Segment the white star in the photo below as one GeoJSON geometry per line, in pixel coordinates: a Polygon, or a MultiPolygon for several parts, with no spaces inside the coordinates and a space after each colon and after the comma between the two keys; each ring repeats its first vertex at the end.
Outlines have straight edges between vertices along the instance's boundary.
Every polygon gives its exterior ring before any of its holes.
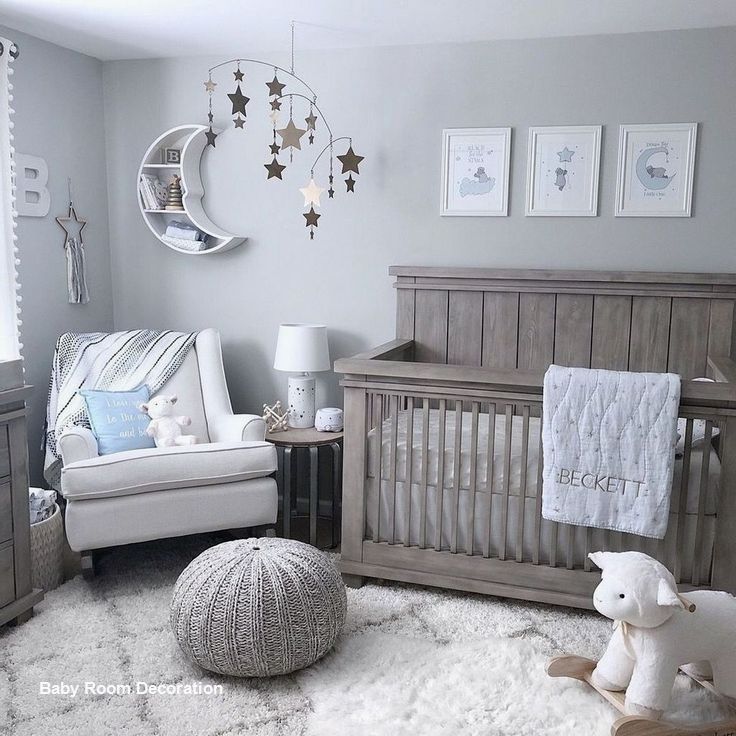
{"type": "Polygon", "coordinates": [[[321,194],[326,190],[317,186],[313,178],[312,178],[307,186],[299,190],[303,195],[305,199],[304,204],[305,207],[312,205],[319,207],[320,203],[319,199],[321,194]]]}

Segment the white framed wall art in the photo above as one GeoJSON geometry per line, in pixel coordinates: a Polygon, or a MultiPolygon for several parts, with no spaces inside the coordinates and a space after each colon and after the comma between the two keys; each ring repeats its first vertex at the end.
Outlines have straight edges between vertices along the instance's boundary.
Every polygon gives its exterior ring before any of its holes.
{"type": "Polygon", "coordinates": [[[601,134],[602,126],[551,126],[547,127],[530,127],[528,137],[526,216],[596,216],[598,211],[598,198],[601,134]]]}
{"type": "Polygon", "coordinates": [[[694,166],[697,132],[697,123],[661,124],[620,125],[615,215],[621,217],[691,217],[694,166]]]}
{"type": "Polygon", "coordinates": [[[441,215],[446,216],[506,216],[508,211],[509,168],[511,140],[511,127],[495,128],[463,128],[443,130],[443,144],[442,161],[443,165],[441,215]]]}

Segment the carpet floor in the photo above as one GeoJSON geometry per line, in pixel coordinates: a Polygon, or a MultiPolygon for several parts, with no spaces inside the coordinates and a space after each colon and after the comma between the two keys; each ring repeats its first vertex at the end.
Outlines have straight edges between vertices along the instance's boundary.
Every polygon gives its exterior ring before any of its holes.
{"type": "MultiPolygon", "coordinates": [[[[98,577],[91,584],[78,577],[47,595],[31,621],[19,627],[0,630],[0,733],[15,736],[109,736],[127,734],[134,736],[325,736],[350,734],[356,736],[439,736],[461,734],[482,736],[607,735],[616,714],[597,695],[578,682],[547,678],[543,669],[548,657],[565,652],[600,657],[611,632],[610,623],[593,613],[389,583],[371,583],[358,590],[348,590],[348,623],[334,650],[314,666],[294,675],[266,680],[243,680],[215,676],[189,663],[178,648],[168,627],[168,608],[172,587],[180,571],[201,551],[225,538],[200,536],[116,549],[102,559],[98,577]],[[135,693],[138,681],[154,686],[180,684],[181,692],[135,693]],[[43,683],[81,687],[77,694],[40,694],[43,683]],[[187,689],[221,684],[221,694],[186,694],[187,689]],[[113,693],[83,691],[87,682],[119,688],[113,693]]],[[[701,708],[701,717],[716,717],[718,708],[682,677],[677,688],[671,716],[688,721],[694,708],[701,708]]]]}

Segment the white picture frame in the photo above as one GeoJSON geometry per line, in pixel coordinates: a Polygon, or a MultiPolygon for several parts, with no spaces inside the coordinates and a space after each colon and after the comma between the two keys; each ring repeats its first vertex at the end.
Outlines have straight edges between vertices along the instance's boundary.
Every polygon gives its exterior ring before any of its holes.
{"type": "Polygon", "coordinates": [[[492,128],[459,128],[443,130],[442,159],[442,195],[440,212],[442,216],[508,216],[508,206],[511,127],[492,128]]]}
{"type": "Polygon", "coordinates": [[[566,216],[571,217],[598,216],[598,198],[602,125],[586,126],[530,126],[528,133],[526,209],[526,216],[566,216]]]}
{"type": "Polygon", "coordinates": [[[695,158],[697,137],[697,123],[676,123],[672,124],[654,124],[620,125],[619,137],[618,166],[615,207],[615,217],[691,217],[695,158]]]}

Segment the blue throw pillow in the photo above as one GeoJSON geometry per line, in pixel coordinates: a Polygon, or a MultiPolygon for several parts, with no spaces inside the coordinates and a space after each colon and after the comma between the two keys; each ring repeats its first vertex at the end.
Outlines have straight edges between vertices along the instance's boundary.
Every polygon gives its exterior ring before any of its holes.
{"type": "Polygon", "coordinates": [[[146,435],[145,431],[150,421],[149,417],[139,409],[140,404],[147,402],[150,397],[149,388],[144,385],[132,391],[117,391],[83,390],[79,392],[84,398],[92,430],[98,441],[99,454],[104,455],[129,450],[149,448],[155,447],[154,439],[146,435]]]}

